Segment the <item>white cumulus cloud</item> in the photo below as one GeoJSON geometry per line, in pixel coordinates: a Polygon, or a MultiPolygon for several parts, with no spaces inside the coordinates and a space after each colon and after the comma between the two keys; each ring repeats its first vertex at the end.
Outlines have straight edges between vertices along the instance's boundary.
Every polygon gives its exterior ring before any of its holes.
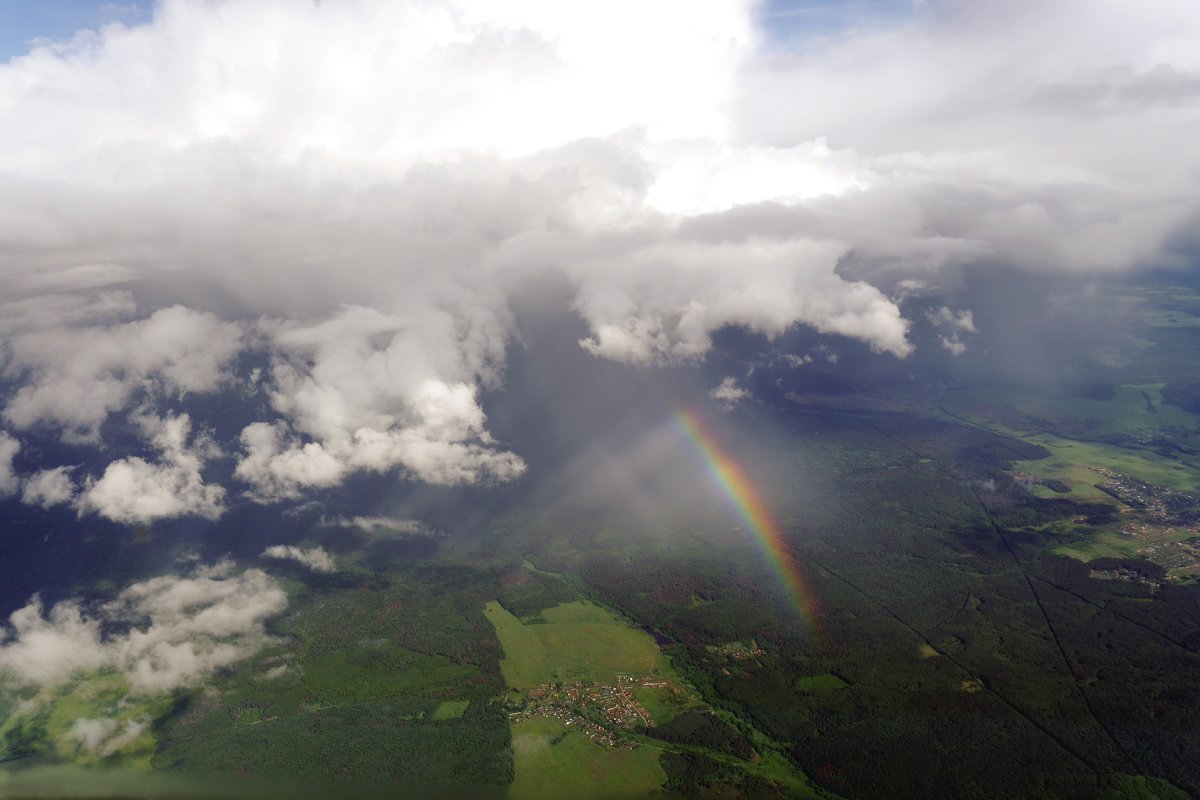
{"type": "Polygon", "coordinates": [[[397,467],[420,480],[440,484],[470,483],[487,479],[506,480],[519,476],[525,467],[518,456],[498,449],[485,428],[485,416],[477,400],[477,381],[495,383],[505,335],[498,322],[481,330],[453,314],[427,309],[399,315],[356,306],[343,308],[335,317],[313,326],[285,326],[274,335],[280,351],[271,372],[271,396],[274,409],[290,420],[290,424],[251,424],[241,434],[246,454],[237,467],[237,476],[252,485],[256,497],[269,500],[296,496],[301,488],[334,485],[351,470],[385,471],[397,467]]]}
{"type": "MultiPolygon", "coordinates": [[[[276,581],[257,568],[237,573],[231,561],[195,569],[187,576],[163,576],[130,585],[111,601],[92,609],[75,600],[63,601],[46,610],[38,597],[11,615],[0,639],[0,670],[22,685],[48,686],[97,669],[114,669],[125,675],[135,693],[156,694],[199,683],[217,669],[246,658],[271,642],[263,624],[286,608],[287,597],[276,581]],[[107,634],[108,627],[125,632],[107,634]]],[[[102,723],[89,725],[78,731],[81,741],[100,743],[114,731],[102,723]]]]}
{"type": "Polygon", "coordinates": [[[722,380],[719,385],[710,390],[709,396],[721,403],[725,410],[731,410],[742,401],[750,398],[752,393],[740,386],[736,378],[729,376],[722,380]]]}
{"type": "Polygon", "coordinates": [[[56,506],[70,503],[76,495],[77,487],[71,476],[71,467],[61,466],[51,469],[41,470],[25,479],[21,497],[22,502],[29,505],[36,505],[46,509],[56,506]]]}
{"type": "Polygon", "coordinates": [[[8,433],[0,431],[0,498],[10,496],[18,491],[21,485],[21,479],[14,469],[13,460],[22,448],[20,442],[8,433]]]}
{"type": "Polygon", "coordinates": [[[8,357],[3,364],[4,375],[21,381],[21,386],[4,407],[4,420],[20,431],[43,423],[60,427],[65,438],[81,441],[96,441],[101,425],[110,413],[125,409],[139,390],[152,397],[181,396],[191,392],[208,392],[217,389],[225,375],[224,366],[240,346],[239,326],[218,320],[215,316],[176,305],[153,312],[147,319],[110,325],[70,327],[59,324],[20,333],[7,340],[8,357]]]}
{"type": "Polygon", "coordinates": [[[331,573],[337,571],[336,563],[332,555],[320,547],[307,548],[285,545],[274,545],[266,548],[262,553],[262,557],[275,559],[296,561],[314,572],[323,573],[331,573]]]}
{"type": "Polygon", "coordinates": [[[192,515],[213,519],[218,518],[224,509],[225,488],[204,482],[201,471],[207,458],[214,454],[215,446],[207,436],[192,437],[190,416],[184,414],[165,418],[143,417],[141,423],[152,443],[161,452],[158,462],[149,462],[135,455],[110,463],[99,478],[89,477],[76,503],[81,513],[96,513],[113,521],[131,524],[149,524],[158,519],[192,515]]]}

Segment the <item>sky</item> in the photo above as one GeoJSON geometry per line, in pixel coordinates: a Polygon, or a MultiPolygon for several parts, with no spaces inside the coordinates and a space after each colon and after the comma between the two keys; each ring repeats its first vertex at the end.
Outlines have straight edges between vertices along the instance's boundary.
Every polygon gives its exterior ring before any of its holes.
{"type": "Polygon", "coordinates": [[[861,28],[877,28],[895,25],[911,17],[914,12],[914,0],[770,0],[757,9],[763,25],[772,37],[784,42],[792,42],[796,39],[813,36],[829,36],[848,29],[861,28]]]}
{"type": "MultiPolygon", "coordinates": [[[[0,66],[0,494],[15,501],[138,526],[186,516],[216,522],[236,503],[299,504],[364,472],[443,487],[520,481],[530,455],[492,434],[486,399],[505,390],[509,357],[522,343],[517,307],[541,306],[572,318],[571,351],[629,371],[694,370],[705,364],[718,334],[733,326],[772,340],[799,328],[900,363],[915,353],[914,325],[933,326],[936,355],[970,360],[983,335],[958,275],[980,269],[1013,282],[1044,275],[1083,288],[1091,279],[1193,267],[1200,205],[1200,7],[1192,0],[1054,0],[925,0],[919,3],[615,0],[597,7],[542,0],[165,0],[150,9],[84,4],[6,4],[2,11],[10,58],[0,66]],[[237,402],[248,416],[229,432],[207,410],[237,402]]],[[[717,406],[743,397],[733,374],[711,386],[717,406]]]]}
{"type": "MultiPolygon", "coordinates": [[[[69,41],[77,31],[85,29],[96,30],[107,24],[138,25],[151,20],[154,3],[150,0],[135,2],[96,2],[92,0],[0,0],[0,61],[26,54],[36,40],[69,41]]],[[[893,22],[910,14],[913,0],[771,0],[758,10],[765,29],[783,42],[798,36],[825,35],[854,26],[893,22]]]]}
{"type": "Polygon", "coordinates": [[[26,0],[0,0],[0,61],[6,61],[12,57],[27,54],[33,41],[40,40],[68,41],[80,29],[96,29],[113,22],[131,25],[147,20],[153,4],[149,2],[101,3],[94,0],[48,0],[33,2],[26,0]]]}

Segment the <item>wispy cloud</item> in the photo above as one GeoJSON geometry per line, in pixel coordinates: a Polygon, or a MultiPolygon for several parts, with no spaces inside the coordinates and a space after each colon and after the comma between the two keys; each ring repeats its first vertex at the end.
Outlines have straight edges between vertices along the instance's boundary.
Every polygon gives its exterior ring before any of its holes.
{"type": "Polygon", "coordinates": [[[332,555],[320,547],[307,548],[285,545],[276,545],[265,548],[261,557],[282,560],[289,560],[294,561],[306,567],[314,572],[323,573],[331,573],[337,570],[336,563],[332,555]]]}

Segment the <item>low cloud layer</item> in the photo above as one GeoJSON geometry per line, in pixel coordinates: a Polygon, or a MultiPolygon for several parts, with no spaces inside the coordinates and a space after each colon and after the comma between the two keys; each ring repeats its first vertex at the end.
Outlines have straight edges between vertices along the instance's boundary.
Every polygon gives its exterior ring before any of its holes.
{"type": "MultiPolygon", "coordinates": [[[[187,576],[165,576],[130,585],[113,600],[94,608],[69,599],[46,609],[38,597],[11,615],[0,640],[0,670],[21,685],[48,686],[94,670],[111,669],[121,672],[136,693],[156,694],[198,684],[214,671],[252,655],[271,641],[264,628],[265,621],[285,610],[287,597],[276,581],[257,568],[238,573],[233,563],[225,560],[214,565],[197,567],[187,576]]],[[[102,731],[94,727],[78,731],[84,742],[100,742],[116,730],[102,731]]]]}
{"type": "Polygon", "coordinates": [[[75,744],[82,750],[104,757],[115,753],[138,739],[150,725],[151,721],[146,715],[125,721],[123,725],[114,718],[77,718],[69,729],[61,739],[75,744]]]}
{"type": "Polygon", "coordinates": [[[21,481],[13,466],[13,460],[20,451],[21,447],[20,442],[7,433],[0,432],[0,497],[6,497],[14,494],[20,489],[21,481]]]}
{"type": "Polygon", "coordinates": [[[972,311],[968,310],[955,311],[946,306],[942,306],[934,310],[927,311],[925,315],[927,319],[934,327],[938,334],[939,341],[942,347],[955,355],[962,355],[967,349],[964,339],[965,335],[979,333],[974,323],[972,311]]]}
{"type": "MultiPolygon", "coordinates": [[[[308,3],[289,0],[166,0],[144,24],[86,31],[0,66],[0,397],[0,494],[138,525],[185,514],[215,519],[235,497],[267,502],[300,499],[366,470],[439,485],[510,482],[525,473],[524,457],[489,432],[484,397],[504,387],[506,353],[518,344],[511,307],[552,282],[587,328],[578,345],[597,357],[646,368],[703,361],[719,329],[733,324],[774,338],[797,325],[862,342],[885,358],[905,358],[914,347],[897,299],[914,291],[937,291],[943,270],[969,264],[1086,276],[1189,263],[1200,209],[1195,142],[1200,121],[1200,9],[1190,0],[1035,3],[1031,0],[931,0],[907,17],[781,44],[761,26],[753,0],[647,4],[625,0],[585,9],[522,1],[308,3]],[[100,471],[53,463],[11,467],[23,437],[46,436],[102,449],[109,463],[100,471]],[[258,410],[239,431],[216,442],[196,408],[230,395],[258,410]],[[208,482],[209,465],[223,458],[232,470],[227,486],[208,482]],[[133,428],[137,443],[105,441],[112,428],[133,428]]],[[[946,315],[929,317],[947,351],[970,357],[971,310],[944,298],[946,315]]]]}
{"type": "Polygon", "coordinates": [[[337,570],[336,563],[332,555],[321,547],[307,548],[285,545],[277,545],[266,548],[261,555],[266,558],[294,561],[317,573],[331,573],[337,570]]]}
{"type": "Polygon", "coordinates": [[[373,516],[339,517],[331,519],[322,518],[321,525],[358,530],[368,535],[373,534],[394,532],[399,533],[429,535],[433,532],[428,525],[418,520],[412,519],[377,515],[373,516]]]}

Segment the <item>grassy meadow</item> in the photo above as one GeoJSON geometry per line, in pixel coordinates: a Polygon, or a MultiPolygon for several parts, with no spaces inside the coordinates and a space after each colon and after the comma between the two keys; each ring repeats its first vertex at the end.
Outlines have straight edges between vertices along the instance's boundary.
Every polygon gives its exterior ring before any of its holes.
{"type": "Polygon", "coordinates": [[[1107,468],[1146,483],[1164,486],[1187,492],[1194,492],[1200,489],[1200,471],[1175,459],[1165,457],[1147,450],[1134,450],[1100,443],[1071,440],[1047,434],[1023,436],[1025,441],[1042,446],[1051,453],[1051,458],[1014,462],[1014,468],[1025,470],[1040,477],[1061,480],[1071,488],[1071,496],[1078,500],[1105,501],[1104,493],[1094,488],[1094,484],[1102,482],[1104,478],[1093,468],[1107,468]]]}
{"type": "Polygon", "coordinates": [[[151,723],[170,707],[170,699],[130,696],[128,682],[120,674],[96,673],[81,677],[60,686],[43,689],[20,706],[0,725],[0,759],[12,758],[27,752],[53,752],[63,763],[133,770],[148,770],[155,752],[156,742],[151,723]],[[87,728],[75,727],[81,720],[87,728]],[[91,730],[90,737],[84,733],[89,726],[91,730]]]}
{"type": "Polygon", "coordinates": [[[563,798],[641,798],[656,792],[668,778],[658,760],[660,749],[644,746],[634,749],[606,748],[592,742],[582,732],[572,730],[555,719],[530,719],[514,727],[512,743],[515,765],[515,779],[508,796],[514,800],[534,800],[563,798]]]}
{"type": "Polygon", "coordinates": [[[555,681],[593,681],[599,683],[615,683],[619,674],[642,675],[666,668],[666,663],[652,637],[641,631],[632,628],[598,605],[584,601],[567,603],[541,611],[542,621],[524,624],[494,600],[486,604],[484,613],[494,626],[505,654],[499,665],[508,686],[524,690],[555,681]]]}

